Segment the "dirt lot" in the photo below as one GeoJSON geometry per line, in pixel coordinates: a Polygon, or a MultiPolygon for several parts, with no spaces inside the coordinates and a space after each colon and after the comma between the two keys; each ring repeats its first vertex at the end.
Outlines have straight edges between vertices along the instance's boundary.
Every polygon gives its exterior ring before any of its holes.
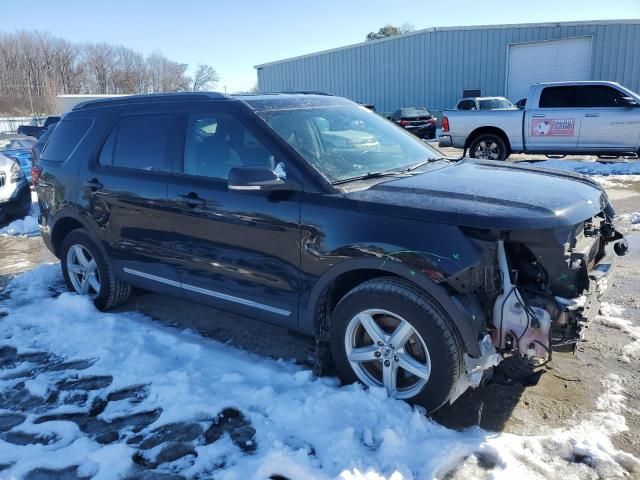
{"type": "MultiPolygon", "coordinates": [[[[489,430],[511,432],[521,434],[541,434],[557,426],[568,426],[591,415],[597,398],[603,391],[603,381],[611,374],[619,375],[625,388],[626,406],[625,415],[629,431],[615,437],[616,447],[640,457],[640,362],[637,358],[628,363],[620,360],[623,347],[631,342],[628,333],[596,321],[589,326],[585,341],[575,353],[555,352],[552,361],[539,376],[527,377],[520,382],[501,381],[465,394],[454,404],[437,413],[436,420],[449,427],[462,428],[477,425],[489,430]]],[[[208,308],[160,295],[137,293],[120,310],[125,311],[136,310],[144,313],[165,324],[183,328],[190,328],[204,335],[265,356],[293,359],[300,364],[312,367],[315,363],[315,345],[307,339],[280,328],[213,311],[208,308]]],[[[632,231],[631,225],[619,224],[626,231],[631,249],[628,255],[619,259],[616,278],[606,294],[605,301],[625,308],[624,317],[632,321],[635,326],[640,326],[640,231],[632,231]]],[[[38,237],[0,237],[0,288],[10,278],[41,263],[55,261],[38,237]]],[[[607,190],[618,214],[640,211],[640,183],[623,183],[607,190]]]]}

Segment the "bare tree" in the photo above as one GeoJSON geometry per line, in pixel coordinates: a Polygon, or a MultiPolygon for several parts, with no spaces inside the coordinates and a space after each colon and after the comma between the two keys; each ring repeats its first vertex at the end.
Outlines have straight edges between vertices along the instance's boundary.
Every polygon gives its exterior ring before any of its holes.
{"type": "Polygon", "coordinates": [[[103,43],[77,44],[41,31],[18,31],[13,33],[0,33],[0,112],[11,114],[43,114],[55,110],[57,95],[61,93],[117,94],[181,91],[196,89],[212,88],[218,77],[213,67],[201,65],[198,69],[199,76],[193,81],[186,73],[188,65],[170,60],[158,52],[146,57],[131,48],[103,43]]]}
{"type": "Polygon", "coordinates": [[[194,92],[197,91],[212,90],[220,79],[218,74],[214,67],[207,65],[202,64],[198,66],[195,76],[193,80],[192,89],[194,92]]]}

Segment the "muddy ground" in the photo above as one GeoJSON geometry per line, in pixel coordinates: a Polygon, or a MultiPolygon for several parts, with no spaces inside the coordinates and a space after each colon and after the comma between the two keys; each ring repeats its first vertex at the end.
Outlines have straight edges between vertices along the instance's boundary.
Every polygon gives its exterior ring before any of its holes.
{"type": "MultiPolygon", "coordinates": [[[[628,364],[619,359],[621,349],[631,341],[628,334],[593,321],[587,332],[586,339],[575,353],[555,352],[551,363],[537,375],[524,377],[521,381],[511,382],[503,378],[483,388],[468,392],[452,405],[442,409],[435,416],[436,421],[453,428],[464,428],[477,425],[489,430],[510,432],[520,434],[539,434],[558,426],[568,426],[594,413],[596,399],[603,391],[602,381],[611,373],[619,375],[626,390],[627,408],[625,415],[629,430],[613,439],[619,448],[640,457],[640,361],[635,360],[628,364]]],[[[120,310],[138,310],[156,319],[161,323],[181,328],[190,328],[204,335],[265,356],[292,359],[305,366],[313,366],[315,362],[315,344],[308,339],[284,329],[213,310],[209,308],[160,295],[136,292],[120,310]]],[[[626,230],[631,249],[628,255],[618,259],[617,274],[603,300],[626,308],[625,316],[640,326],[640,231],[632,231],[629,225],[620,224],[620,228],[626,230]]],[[[0,237],[0,288],[12,277],[41,263],[56,261],[44,246],[39,237],[0,237]]],[[[622,183],[607,191],[618,214],[640,211],[640,183],[622,183]]]]}

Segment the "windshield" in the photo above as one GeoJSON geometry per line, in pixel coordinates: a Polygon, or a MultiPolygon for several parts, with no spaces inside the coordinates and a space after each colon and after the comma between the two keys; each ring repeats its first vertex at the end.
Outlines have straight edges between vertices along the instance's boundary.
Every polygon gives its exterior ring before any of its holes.
{"type": "Polygon", "coordinates": [[[480,110],[506,109],[510,109],[517,108],[509,100],[505,99],[496,98],[494,99],[483,99],[479,100],[479,104],[480,110]]]}
{"type": "Polygon", "coordinates": [[[286,141],[315,168],[332,183],[339,182],[376,172],[394,171],[407,168],[427,160],[441,158],[440,154],[420,140],[367,109],[348,102],[335,105],[316,105],[305,108],[296,108],[258,111],[258,114],[286,141]]]}
{"type": "Polygon", "coordinates": [[[16,150],[21,149],[31,149],[35,143],[35,141],[28,139],[0,139],[0,151],[16,150]]]}

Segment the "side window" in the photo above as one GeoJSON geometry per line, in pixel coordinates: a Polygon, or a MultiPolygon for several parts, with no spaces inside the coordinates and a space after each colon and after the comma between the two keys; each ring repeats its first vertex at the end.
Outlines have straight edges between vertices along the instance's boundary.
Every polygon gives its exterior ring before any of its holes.
{"type": "Polygon", "coordinates": [[[274,154],[247,129],[241,122],[231,115],[222,114],[192,114],[188,116],[186,130],[184,152],[184,164],[183,173],[187,174],[227,180],[229,171],[234,167],[247,166],[266,166],[270,168],[275,168],[276,162],[274,154]]]}
{"type": "Polygon", "coordinates": [[[168,156],[170,143],[175,139],[172,128],[180,119],[176,116],[165,114],[157,115],[144,115],[125,117],[121,119],[111,133],[102,148],[99,158],[99,164],[106,166],[152,171],[170,171],[170,164],[168,156]]]}
{"type": "Polygon", "coordinates": [[[68,158],[78,145],[93,123],[92,119],[80,118],[76,118],[62,121],[58,123],[45,148],[41,155],[42,160],[63,162],[68,158]]]}
{"type": "Polygon", "coordinates": [[[462,100],[458,105],[458,109],[463,110],[474,110],[475,108],[475,102],[472,100],[462,100]]]}
{"type": "Polygon", "coordinates": [[[572,86],[560,86],[556,87],[548,87],[544,88],[541,94],[539,104],[539,108],[574,108],[578,107],[577,100],[577,91],[578,87],[572,86]]]}
{"type": "Polygon", "coordinates": [[[624,106],[622,99],[624,95],[616,89],[602,85],[592,85],[588,86],[580,86],[578,92],[578,106],[585,108],[608,107],[615,107],[624,106]]]}

